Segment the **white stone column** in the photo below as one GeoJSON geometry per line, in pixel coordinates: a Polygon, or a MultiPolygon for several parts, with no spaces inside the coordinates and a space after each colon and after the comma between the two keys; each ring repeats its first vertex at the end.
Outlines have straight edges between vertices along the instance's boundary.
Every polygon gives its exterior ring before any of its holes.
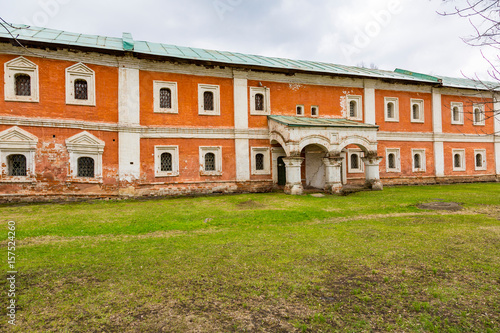
{"type": "Polygon", "coordinates": [[[235,132],[236,132],[235,139],[236,178],[239,181],[246,181],[250,180],[250,151],[248,135],[244,132],[248,131],[248,84],[246,76],[246,72],[239,72],[235,71],[233,74],[234,78],[233,82],[234,88],[234,110],[235,132]]]}
{"type": "Polygon", "coordinates": [[[497,94],[497,96],[494,96],[494,110],[495,114],[494,119],[494,125],[495,137],[494,135],[495,143],[495,157],[496,169],[497,181],[500,181],[500,95],[497,94]]]}
{"type": "Polygon", "coordinates": [[[382,190],[383,186],[380,180],[379,165],[383,158],[379,156],[369,154],[365,157],[362,158],[365,166],[366,184],[367,187],[373,190],[382,190]]]}
{"type": "Polygon", "coordinates": [[[442,139],[439,139],[439,137],[442,133],[442,103],[441,94],[438,89],[432,89],[432,118],[434,137],[434,154],[435,176],[438,177],[444,177],[444,147],[442,139]]]}
{"type": "Polygon", "coordinates": [[[375,101],[375,81],[369,80],[365,80],[364,85],[364,123],[371,124],[376,124],[375,101]]]}
{"type": "Polygon", "coordinates": [[[325,166],[325,178],[326,182],[325,187],[325,191],[332,193],[340,193],[342,189],[342,177],[341,173],[342,157],[335,157],[331,158],[323,158],[323,162],[325,166]]]}
{"type": "Polygon", "coordinates": [[[285,193],[293,195],[301,195],[303,192],[302,180],[301,175],[301,166],[303,162],[304,158],[300,157],[288,157],[283,159],[286,167],[286,180],[285,193]]]}

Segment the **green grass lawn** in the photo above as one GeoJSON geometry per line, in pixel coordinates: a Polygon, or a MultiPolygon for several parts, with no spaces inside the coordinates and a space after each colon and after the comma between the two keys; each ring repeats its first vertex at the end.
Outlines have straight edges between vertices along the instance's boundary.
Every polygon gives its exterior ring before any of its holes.
{"type": "Polygon", "coordinates": [[[386,188],[383,192],[362,192],[347,196],[288,196],[276,193],[137,201],[100,201],[84,203],[0,206],[2,269],[7,273],[7,221],[16,220],[18,287],[17,327],[8,326],[6,312],[8,288],[5,277],[0,283],[1,292],[0,331],[25,332],[362,332],[370,331],[419,332],[500,332],[500,183],[438,186],[386,188]],[[415,205],[439,200],[463,203],[464,210],[457,212],[420,210],[415,205]]]}

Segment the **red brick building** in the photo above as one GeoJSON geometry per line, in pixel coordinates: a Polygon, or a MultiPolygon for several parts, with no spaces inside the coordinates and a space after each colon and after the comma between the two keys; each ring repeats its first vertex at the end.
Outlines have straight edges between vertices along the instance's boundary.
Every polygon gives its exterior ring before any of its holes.
{"type": "Polygon", "coordinates": [[[24,47],[20,47],[5,30],[0,33],[0,70],[5,82],[0,88],[0,200],[41,197],[176,195],[183,194],[269,190],[282,185],[287,193],[298,194],[307,186],[337,193],[345,183],[363,184],[381,190],[384,184],[424,184],[475,181],[494,181],[500,179],[500,136],[500,117],[492,112],[500,109],[500,104],[489,90],[468,80],[424,75],[398,70],[394,72],[198,49],[138,41],[126,34],[121,38],[91,36],[32,27],[12,30],[24,47]]]}

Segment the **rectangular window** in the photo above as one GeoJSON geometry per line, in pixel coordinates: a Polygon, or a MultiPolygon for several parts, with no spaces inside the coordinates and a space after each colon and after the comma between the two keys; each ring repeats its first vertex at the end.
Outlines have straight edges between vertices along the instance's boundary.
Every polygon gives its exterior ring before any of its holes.
{"type": "Polygon", "coordinates": [[[458,125],[463,125],[464,121],[463,108],[463,103],[456,102],[452,102],[450,107],[451,113],[451,124],[458,125]]]}
{"type": "Polygon", "coordinates": [[[464,171],[466,170],[465,161],[465,150],[463,149],[453,149],[452,152],[452,157],[453,171],[464,171]]]}
{"type": "Polygon", "coordinates": [[[425,149],[412,149],[412,171],[415,172],[425,172],[426,168],[426,164],[425,149]]]}
{"type": "Polygon", "coordinates": [[[155,146],[155,177],[168,177],[179,176],[179,150],[178,146],[155,146]]]}
{"type": "Polygon", "coordinates": [[[317,106],[311,106],[311,116],[313,117],[317,117],[319,114],[319,107],[317,106]]]}
{"type": "Polygon", "coordinates": [[[154,113],[167,113],[178,114],[178,97],[177,84],[176,82],[154,81],[153,84],[154,113]]]}
{"type": "Polygon", "coordinates": [[[220,115],[220,89],[218,85],[213,85],[199,84],[198,89],[198,95],[199,115],[220,115]]]}
{"type": "Polygon", "coordinates": [[[485,117],[484,104],[474,104],[473,107],[473,123],[474,125],[483,126],[485,125],[485,117]]]}
{"type": "Polygon", "coordinates": [[[21,56],[5,63],[4,66],[4,95],[6,101],[35,102],[39,102],[38,71],[38,66],[31,61],[21,56]]]}
{"type": "Polygon", "coordinates": [[[95,72],[83,63],[78,63],[65,69],[66,75],[66,104],[75,105],[92,106],[96,106],[95,93],[95,72]]]}
{"type": "Polygon", "coordinates": [[[393,148],[395,149],[386,149],[386,171],[389,172],[399,172],[401,171],[400,158],[400,149],[393,148]]]}
{"type": "Polygon", "coordinates": [[[271,170],[270,165],[270,148],[266,147],[252,147],[251,149],[252,163],[251,167],[252,175],[269,175],[271,170]]]}
{"type": "Polygon", "coordinates": [[[398,122],[399,120],[399,102],[398,98],[390,97],[385,97],[384,99],[385,111],[385,121],[390,122],[398,122]]]}
{"type": "Polygon", "coordinates": [[[482,149],[480,150],[474,150],[474,156],[475,170],[487,170],[486,150],[482,149]]]}
{"type": "Polygon", "coordinates": [[[424,101],[420,99],[411,99],[411,111],[410,109],[411,115],[411,122],[423,123],[424,121],[424,101]]]}
{"type": "Polygon", "coordinates": [[[364,154],[361,150],[355,149],[348,149],[348,155],[347,153],[348,163],[348,172],[351,173],[363,173],[364,171],[364,164],[361,158],[365,155],[364,154]]]}
{"type": "Polygon", "coordinates": [[[218,176],[222,175],[222,147],[199,147],[200,169],[200,175],[209,176],[218,176]]]}
{"type": "Polygon", "coordinates": [[[296,115],[299,116],[303,116],[304,114],[304,105],[297,105],[296,108],[296,115]]]}
{"type": "Polygon", "coordinates": [[[362,120],[362,107],[361,103],[362,99],[361,96],[357,96],[352,95],[348,96],[347,96],[346,100],[347,106],[346,104],[347,110],[347,118],[354,120],[362,120]]]}
{"type": "Polygon", "coordinates": [[[270,89],[265,87],[250,87],[250,115],[270,115],[270,89]]]}

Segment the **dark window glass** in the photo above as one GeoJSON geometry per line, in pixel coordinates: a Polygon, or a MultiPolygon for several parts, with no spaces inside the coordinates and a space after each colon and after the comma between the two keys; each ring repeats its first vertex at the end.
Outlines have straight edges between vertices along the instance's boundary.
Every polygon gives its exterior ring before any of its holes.
{"type": "Polygon", "coordinates": [[[74,83],[75,95],[75,99],[82,100],[87,100],[88,98],[88,84],[86,80],[81,79],[77,79],[74,83]]]}
{"type": "Polygon", "coordinates": [[[256,94],[255,97],[255,110],[258,111],[264,111],[264,95],[262,94],[256,94]]]}
{"type": "Polygon", "coordinates": [[[482,154],[476,154],[476,159],[475,157],[476,163],[476,167],[482,167],[483,165],[483,161],[482,154]]]}
{"type": "Polygon", "coordinates": [[[214,105],[214,96],[213,92],[207,91],[205,92],[204,93],[204,110],[207,111],[213,111],[215,110],[214,105]]]}
{"type": "Polygon", "coordinates": [[[413,104],[412,109],[413,107],[413,118],[414,120],[418,120],[420,119],[419,110],[419,105],[417,104],[413,104]]]}
{"type": "Polygon", "coordinates": [[[395,155],[396,154],[390,153],[388,157],[388,167],[391,169],[395,169],[396,167],[396,161],[395,163],[396,157],[395,159],[395,155]]]}
{"type": "Polygon", "coordinates": [[[302,115],[303,112],[302,107],[303,106],[297,106],[296,110],[296,114],[298,115],[302,115]]]}
{"type": "Polygon", "coordinates": [[[356,101],[350,101],[349,106],[349,110],[350,114],[349,112],[350,117],[355,117],[357,116],[356,112],[357,114],[356,105],[356,101]]]}
{"type": "Polygon", "coordinates": [[[351,169],[359,169],[359,159],[357,154],[352,154],[350,159],[351,165],[351,169]]]}
{"type": "Polygon", "coordinates": [[[481,123],[482,121],[482,119],[481,110],[478,108],[477,107],[474,111],[474,122],[477,123],[481,123]]]}
{"type": "Polygon", "coordinates": [[[387,118],[394,118],[394,104],[391,102],[390,101],[387,105],[387,118]]]}
{"type": "Polygon", "coordinates": [[[454,157],[454,167],[456,168],[460,168],[461,166],[461,158],[460,154],[455,154],[454,157]]]}
{"type": "Polygon", "coordinates": [[[84,177],[93,178],[95,177],[94,166],[94,159],[89,157],[79,157],[77,163],[78,170],[77,175],[79,177],[84,177]]]}
{"type": "Polygon", "coordinates": [[[165,172],[172,171],[173,171],[172,159],[172,155],[169,153],[162,153],[161,156],[161,171],[167,171],[165,172]]]}
{"type": "Polygon", "coordinates": [[[453,121],[456,122],[460,121],[460,116],[459,109],[458,107],[454,107],[453,110],[453,121]]]}
{"type": "Polygon", "coordinates": [[[415,154],[414,157],[414,168],[416,169],[420,169],[421,167],[421,158],[420,154],[415,154]]]}
{"type": "Polygon", "coordinates": [[[19,154],[15,154],[13,155],[9,155],[8,158],[8,175],[11,176],[27,176],[26,156],[19,154]]]}
{"type": "Polygon", "coordinates": [[[160,91],[160,108],[168,108],[168,109],[172,108],[172,97],[171,90],[168,88],[161,88],[160,91]]]}
{"type": "Polygon", "coordinates": [[[312,116],[316,116],[318,115],[317,108],[318,107],[312,107],[311,110],[311,114],[312,116]]]}
{"type": "Polygon", "coordinates": [[[260,153],[258,153],[257,155],[256,153],[255,160],[256,170],[260,170],[260,171],[264,170],[264,155],[260,153]]]}
{"type": "Polygon", "coordinates": [[[211,153],[207,153],[205,156],[205,171],[214,171],[216,170],[215,155],[216,154],[211,153]]]}
{"type": "Polygon", "coordinates": [[[19,74],[15,76],[15,85],[16,95],[19,96],[31,96],[31,78],[29,75],[25,74],[19,74]]]}

